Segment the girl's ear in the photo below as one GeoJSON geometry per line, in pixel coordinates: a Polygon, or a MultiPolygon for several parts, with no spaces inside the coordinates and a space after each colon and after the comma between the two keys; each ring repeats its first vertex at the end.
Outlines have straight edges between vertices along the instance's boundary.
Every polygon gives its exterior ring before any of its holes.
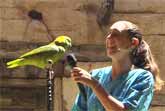
{"type": "Polygon", "coordinates": [[[139,45],[139,39],[134,37],[133,36],[131,45],[134,47],[135,47],[139,45]]]}

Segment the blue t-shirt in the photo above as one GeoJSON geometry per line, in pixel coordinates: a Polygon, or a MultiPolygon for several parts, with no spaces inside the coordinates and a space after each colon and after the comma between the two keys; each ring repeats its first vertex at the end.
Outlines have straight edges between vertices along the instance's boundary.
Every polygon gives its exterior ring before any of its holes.
{"type": "MultiPolygon", "coordinates": [[[[99,82],[106,91],[109,94],[118,100],[121,101],[128,110],[129,111],[146,111],[148,110],[153,97],[154,81],[153,75],[150,72],[143,69],[134,69],[125,74],[120,75],[120,76],[116,78],[118,79],[112,80],[111,75],[111,71],[112,67],[111,66],[107,67],[106,67],[98,69],[91,71],[92,76],[99,81],[99,82]]],[[[85,87],[85,92],[87,96],[87,98],[85,98],[83,92],[80,92],[77,96],[75,102],[73,106],[72,111],[105,111],[105,110],[103,106],[95,94],[96,93],[93,93],[92,89],[86,86],[85,87]]]]}

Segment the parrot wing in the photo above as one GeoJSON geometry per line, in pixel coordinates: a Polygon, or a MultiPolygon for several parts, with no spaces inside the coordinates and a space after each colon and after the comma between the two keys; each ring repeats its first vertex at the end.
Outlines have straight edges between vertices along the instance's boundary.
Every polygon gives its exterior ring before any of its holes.
{"type": "Polygon", "coordinates": [[[55,53],[58,53],[59,51],[59,50],[58,46],[54,45],[44,45],[46,46],[42,46],[36,49],[34,49],[31,51],[26,53],[19,57],[21,58],[28,57],[34,55],[41,54],[42,53],[51,52],[51,51],[55,53]]]}
{"type": "Polygon", "coordinates": [[[47,46],[42,46],[38,48],[24,54],[17,59],[12,61],[7,62],[8,69],[9,68],[14,68],[19,66],[28,65],[32,65],[36,66],[40,68],[44,68],[45,66],[45,64],[43,60],[44,58],[42,57],[46,57],[51,54],[52,54],[51,58],[49,59],[52,59],[54,62],[59,59],[57,58],[66,51],[65,50],[63,47],[54,45],[45,45],[47,46]],[[36,58],[41,58],[39,59],[36,58]],[[42,55],[43,54],[45,55],[42,55]]]}

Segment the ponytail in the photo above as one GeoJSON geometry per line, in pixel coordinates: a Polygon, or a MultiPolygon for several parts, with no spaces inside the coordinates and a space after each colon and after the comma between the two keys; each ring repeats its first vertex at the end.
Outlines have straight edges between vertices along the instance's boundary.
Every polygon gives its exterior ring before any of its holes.
{"type": "Polygon", "coordinates": [[[133,50],[131,56],[132,54],[131,58],[132,62],[134,65],[135,66],[139,68],[142,68],[149,71],[153,74],[155,82],[155,90],[161,90],[163,85],[164,85],[164,82],[160,77],[159,69],[157,63],[155,61],[150,49],[149,45],[143,40],[141,40],[140,44],[134,49],[133,50]]]}

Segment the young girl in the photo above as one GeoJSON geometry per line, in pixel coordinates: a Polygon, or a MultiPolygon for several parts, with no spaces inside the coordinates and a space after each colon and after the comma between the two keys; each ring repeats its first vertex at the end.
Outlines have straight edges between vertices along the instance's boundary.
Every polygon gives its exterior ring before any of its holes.
{"type": "Polygon", "coordinates": [[[127,110],[136,111],[147,111],[151,103],[153,96],[154,90],[161,90],[163,83],[159,76],[159,70],[157,65],[155,62],[150,49],[147,43],[143,40],[142,35],[140,31],[136,25],[130,22],[126,21],[119,21],[115,23],[110,27],[110,32],[106,39],[106,48],[107,54],[112,60],[112,66],[102,68],[93,70],[89,73],[83,69],[76,67],[72,69],[71,75],[73,80],[84,85],[85,89],[85,95],[84,92],[80,92],[77,97],[73,107],[71,111],[123,111],[127,110]]]}

